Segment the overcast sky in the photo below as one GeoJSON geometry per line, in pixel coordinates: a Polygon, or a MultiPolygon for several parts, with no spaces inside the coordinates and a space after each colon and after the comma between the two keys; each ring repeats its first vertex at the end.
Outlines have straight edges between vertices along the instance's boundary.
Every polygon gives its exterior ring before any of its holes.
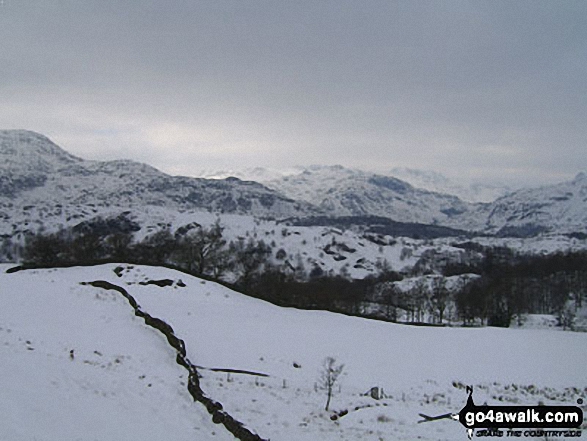
{"type": "Polygon", "coordinates": [[[490,182],[538,184],[570,179],[587,166],[587,1],[475,1],[215,0],[203,1],[191,0],[0,0],[0,129],[22,128],[41,132],[72,153],[88,159],[128,158],[148,163],[172,174],[193,175],[203,169],[333,164],[379,171],[402,167],[436,170],[446,175],[490,182]]]}

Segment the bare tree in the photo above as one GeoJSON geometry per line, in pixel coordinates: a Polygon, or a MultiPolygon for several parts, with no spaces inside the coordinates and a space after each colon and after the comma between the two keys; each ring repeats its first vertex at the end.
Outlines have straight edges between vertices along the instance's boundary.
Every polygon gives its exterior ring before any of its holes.
{"type": "Polygon", "coordinates": [[[324,359],[323,363],[323,367],[320,376],[319,384],[321,389],[325,390],[327,393],[327,400],[325,410],[328,411],[333,394],[333,390],[334,386],[337,382],[344,368],[344,364],[337,363],[336,359],[329,356],[324,359]]]}
{"type": "Polygon", "coordinates": [[[443,324],[443,322],[445,311],[450,300],[449,297],[449,291],[446,285],[446,280],[443,276],[439,276],[432,279],[431,289],[432,293],[430,300],[431,312],[433,317],[436,316],[437,323],[443,324]]]}
{"type": "Polygon", "coordinates": [[[558,324],[563,327],[563,330],[574,330],[576,315],[576,308],[575,303],[569,298],[565,303],[559,310],[557,314],[558,324]]]}
{"type": "Polygon", "coordinates": [[[428,302],[429,296],[429,289],[427,284],[424,278],[420,277],[416,281],[412,286],[409,291],[409,301],[411,305],[411,321],[422,322],[425,309],[428,302]]]}
{"type": "Polygon", "coordinates": [[[249,289],[255,276],[261,272],[268,263],[272,252],[271,248],[265,244],[263,240],[256,241],[251,237],[246,243],[244,239],[239,238],[239,241],[229,243],[229,253],[232,257],[233,269],[240,273],[240,278],[239,282],[243,289],[249,289]]]}
{"type": "Polygon", "coordinates": [[[130,254],[129,250],[133,239],[132,234],[128,232],[116,232],[106,237],[104,246],[105,246],[107,254],[112,258],[118,261],[123,261],[128,260],[130,254]]]}
{"type": "Polygon", "coordinates": [[[165,228],[144,238],[135,248],[135,252],[141,263],[158,264],[167,263],[170,255],[171,255],[174,248],[174,238],[169,229],[165,228]]]}
{"type": "Polygon", "coordinates": [[[224,270],[226,265],[225,261],[226,257],[223,249],[226,243],[222,236],[224,229],[217,220],[209,229],[199,227],[177,240],[178,244],[174,254],[175,259],[190,272],[197,275],[211,275],[218,279],[224,270]]]}
{"type": "Polygon", "coordinates": [[[398,311],[400,308],[402,293],[401,289],[393,282],[387,282],[379,285],[376,289],[377,300],[384,305],[386,318],[394,322],[398,321],[398,311]]]}

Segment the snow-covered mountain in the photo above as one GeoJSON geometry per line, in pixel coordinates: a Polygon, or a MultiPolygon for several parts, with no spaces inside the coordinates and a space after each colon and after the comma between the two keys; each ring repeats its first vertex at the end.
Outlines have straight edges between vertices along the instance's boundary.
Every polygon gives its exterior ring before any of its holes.
{"type": "Polygon", "coordinates": [[[284,169],[269,168],[263,167],[252,167],[254,168],[232,169],[204,169],[194,174],[194,176],[209,179],[225,179],[231,177],[235,177],[244,181],[254,181],[264,184],[271,181],[278,180],[286,176],[298,174],[304,171],[306,167],[296,167],[284,169]]]}
{"type": "MultiPolygon", "coordinates": [[[[264,185],[280,192],[292,199],[303,201],[316,206],[324,213],[333,216],[381,216],[401,222],[411,222],[446,226],[486,234],[525,236],[543,232],[552,234],[587,233],[587,188],[585,174],[581,173],[572,181],[543,187],[510,191],[505,187],[493,187],[479,184],[468,187],[460,186],[439,174],[395,169],[392,173],[410,177],[404,180],[388,175],[381,175],[340,166],[311,166],[302,168],[295,174],[293,169],[282,173],[259,168],[255,173],[262,178],[264,185]],[[466,202],[476,200],[493,200],[490,202],[466,202]],[[406,182],[412,180],[414,185],[406,182]],[[460,194],[462,198],[453,195],[460,194]]],[[[236,175],[252,177],[253,172],[249,171],[236,175]]]]}
{"type": "Polygon", "coordinates": [[[293,199],[300,200],[316,205],[324,212],[333,216],[378,216],[390,218],[396,221],[457,226],[461,225],[458,220],[473,208],[471,204],[466,203],[454,196],[432,192],[416,188],[409,184],[396,178],[371,173],[339,166],[311,166],[298,174],[285,176],[277,180],[266,181],[265,185],[277,190],[293,199]]]}
{"type": "MultiPolygon", "coordinates": [[[[392,169],[387,173],[378,173],[379,175],[396,178],[406,182],[416,188],[458,197],[467,202],[491,202],[514,190],[508,187],[478,183],[469,183],[457,181],[450,179],[438,172],[409,168],[397,167],[392,169]]],[[[210,179],[224,179],[231,177],[258,182],[276,189],[280,188],[280,181],[287,177],[300,174],[306,171],[311,172],[321,168],[320,166],[297,166],[285,169],[259,167],[239,169],[205,169],[198,172],[194,176],[210,179]]]]}
{"type": "Polygon", "coordinates": [[[0,131],[0,218],[4,221],[33,222],[52,218],[66,222],[72,219],[83,219],[103,211],[130,210],[136,207],[155,206],[181,211],[197,209],[228,213],[235,213],[274,218],[300,216],[317,213],[315,209],[306,203],[294,201],[258,183],[233,178],[222,180],[209,180],[168,175],[148,165],[126,160],[102,162],[84,160],[71,155],[41,135],[26,131],[0,131]]]}
{"type": "Polygon", "coordinates": [[[459,182],[448,178],[442,174],[434,171],[413,169],[414,168],[402,168],[398,167],[390,170],[389,175],[405,181],[409,183],[415,187],[439,193],[454,195],[467,202],[478,202],[489,203],[513,191],[511,188],[504,186],[499,186],[480,183],[469,183],[459,182]]]}
{"type": "Polygon", "coordinates": [[[505,236],[514,234],[523,235],[543,231],[547,232],[568,233],[576,232],[587,233],[587,174],[580,173],[571,181],[538,188],[519,190],[500,198],[491,204],[478,206],[472,216],[485,220],[484,230],[493,233],[498,233],[505,236]]]}
{"type": "Polygon", "coordinates": [[[68,225],[101,215],[115,215],[125,212],[143,212],[150,207],[173,213],[192,211],[239,214],[278,219],[324,216],[337,217],[345,216],[382,217],[398,222],[428,224],[490,234],[521,236],[542,232],[563,234],[587,231],[587,179],[580,173],[573,181],[534,189],[517,190],[490,203],[469,203],[455,196],[419,188],[397,178],[336,166],[315,166],[284,172],[259,168],[242,174],[246,178],[257,177],[263,184],[234,177],[223,179],[210,179],[170,176],[148,165],[127,160],[101,162],[84,160],[68,153],[43,136],[31,131],[0,131],[0,218],[3,222],[0,231],[5,237],[29,230],[37,230],[50,223],[68,225]]]}

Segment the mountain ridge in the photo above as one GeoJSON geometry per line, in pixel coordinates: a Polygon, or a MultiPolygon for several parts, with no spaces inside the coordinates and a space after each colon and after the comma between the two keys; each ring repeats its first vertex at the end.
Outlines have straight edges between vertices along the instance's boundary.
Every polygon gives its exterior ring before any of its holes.
{"type": "Polygon", "coordinates": [[[262,185],[233,179],[218,181],[168,175],[149,165],[131,160],[95,161],[85,160],[71,155],[44,136],[32,132],[20,131],[0,131],[0,198],[13,201],[18,197],[32,203],[67,202],[81,204],[107,202],[112,205],[141,204],[165,205],[178,209],[208,208],[233,213],[248,212],[254,207],[258,215],[275,215],[291,216],[313,212],[312,208],[291,200],[262,185]]]}
{"type": "MultiPolygon", "coordinates": [[[[6,220],[18,218],[19,212],[25,224],[42,224],[47,217],[82,220],[105,210],[122,211],[145,206],[165,207],[174,211],[203,210],[211,212],[240,214],[277,219],[316,217],[380,216],[399,222],[427,224],[486,234],[521,236],[545,233],[561,233],[586,232],[587,218],[587,175],[580,173],[571,181],[530,189],[517,190],[489,203],[469,203],[455,196],[418,188],[398,178],[337,166],[311,166],[296,174],[290,174],[260,183],[232,177],[220,180],[169,175],[149,165],[131,160],[97,161],[86,160],[70,154],[43,135],[25,130],[0,131],[0,217],[6,220]]],[[[256,172],[262,174],[262,167],[256,172]]]]}
{"type": "Polygon", "coordinates": [[[308,171],[312,172],[327,168],[333,169],[337,168],[358,171],[400,179],[419,189],[455,196],[466,202],[477,203],[484,203],[491,202],[502,196],[513,191],[511,187],[486,184],[479,182],[468,183],[463,180],[456,181],[440,173],[433,171],[402,167],[394,167],[388,171],[378,172],[373,172],[344,167],[339,165],[321,165],[315,164],[307,166],[298,166],[281,169],[277,168],[256,167],[239,169],[204,169],[196,172],[194,176],[210,179],[225,179],[232,176],[244,180],[253,180],[271,186],[274,181],[277,186],[280,180],[308,171]]]}

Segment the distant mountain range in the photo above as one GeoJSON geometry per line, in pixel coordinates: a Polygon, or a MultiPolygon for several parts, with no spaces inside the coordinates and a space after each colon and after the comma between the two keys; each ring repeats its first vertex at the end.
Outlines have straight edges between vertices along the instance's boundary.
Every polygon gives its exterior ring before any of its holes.
{"type": "MultiPolygon", "coordinates": [[[[479,233],[520,236],[542,233],[587,233],[587,176],[581,172],[573,181],[539,188],[514,191],[488,203],[468,202],[454,195],[417,187],[396,177],[349,169],[339,166],[317,166],[280,172],[259,168],[230,177],[208,172],[208,176],[225,179],[212,179],[171,176],[145,164],[124,160],[102,162],[85,160],[71,155],[42,135],[27,131],[0,131],[0,217],[4,225],[0,233],[7,237],[18,231],[39,229],[46,222],[69,223],[86,219],[104,212],[114,213],[152,206],[174,211],[201,210],[222,213],[231,213],[278,219],[317,217],[381,217],[400,222],[445,226],[479,233]],[[249,180],[255,177],[260,183],[249,180]]],[[[449,184],[440,177],[403,171],[412,176],[412,182],[428,179],[427,187],[439,189],[449,184]]],[[[494,189],[496,195],[505,189],[494,189]]]]}
{"type": "MultiPolygon", "coordinates": [[[[390,170],[384,176],[396,178],[406,182],[417,188],[459,197],[465,202],[491,202],[513,191],[511,187],[474,183],[457,182],[437,172],[397,167],[390,170]]],[[[243,180],[255,181],[276,189],[280,189],[280,183],[284,178],[300,174],[306,171],[313,172],[325,167],[316,165],[305,167],[301,166],[284,169],[277,169],[258,167],[235,170],[202,170],[196,173],[196,176],[211,179],[224,179],[228,177],[236,177],[243,180]]]]}
{"type": "Polygon", "coordinates": [[[240,178],[257,180],[293,199],[305,201],[318,207],[323,212],[332,216],[381,216],[397,221],[449,226],[455,228],[492,234],[520,236],[533,235],[543,232],[557,233],[585,232],[587,223],[587,184],[584,173],[579,173],[572,181],[542,187],[512,191],[508,188],[476,184],[469,186],[462,186],[437,173],[395,168],[387,176],[336,166],[309,166],[282,171],[260,168],[238,171],[208,172],[207,176],[217,178],[234,175],[240,178]],[[405,176],[404,180],[395,176],[405,176]]]}

